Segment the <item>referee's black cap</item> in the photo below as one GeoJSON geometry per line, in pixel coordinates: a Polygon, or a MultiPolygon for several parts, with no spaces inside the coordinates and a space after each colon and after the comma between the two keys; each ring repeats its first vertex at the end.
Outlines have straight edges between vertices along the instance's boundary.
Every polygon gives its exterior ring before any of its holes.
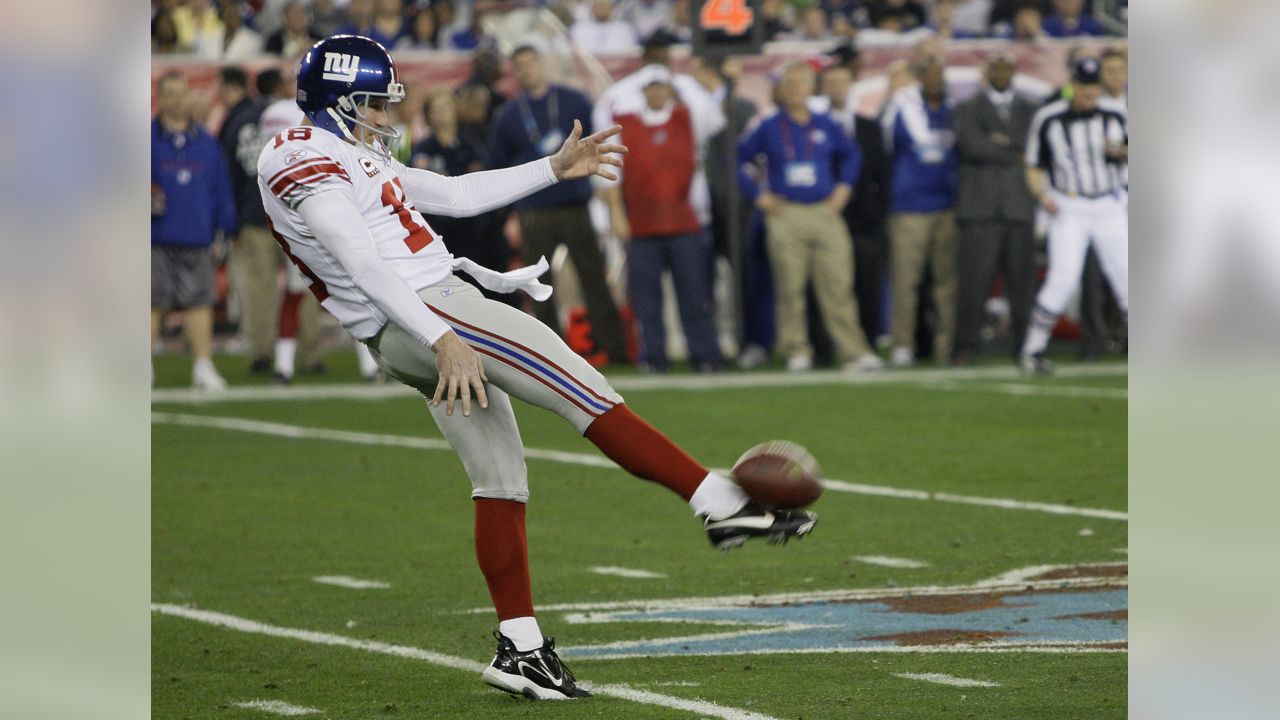
{"type": "Polygon", "coordinates": [[[1089,57],[1085,57],[1075,61],[1072,66],[1072,81],[1077,84],[1101,84],[1101,63],[1097,58],[1089,57]]]}

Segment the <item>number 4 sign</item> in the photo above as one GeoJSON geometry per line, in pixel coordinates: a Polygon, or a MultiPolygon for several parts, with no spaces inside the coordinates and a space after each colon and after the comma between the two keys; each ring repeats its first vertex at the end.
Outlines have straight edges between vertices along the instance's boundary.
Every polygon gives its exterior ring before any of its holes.
{"type": "Polygon", "coordinates": [[[705,50],[714,54],[755,54],[760,52],[763,42],[763,23],[758,23],[760,0],[694,0],[695,6],[693,37],[694,52],[700,54],[705,50]]]}
{"type": "Polygon", "coordinates": [[[705,30],[720,30],[732,36],[741,35],[750,28],[754,19],[754,12],[747,4],[746,0],[707,0],[703,5],[700,12],[701,27],[705,30]]]}

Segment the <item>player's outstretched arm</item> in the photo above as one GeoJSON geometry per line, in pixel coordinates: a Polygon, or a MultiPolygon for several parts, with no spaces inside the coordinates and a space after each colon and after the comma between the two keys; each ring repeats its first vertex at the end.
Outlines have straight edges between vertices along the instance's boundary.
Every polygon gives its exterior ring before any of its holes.
{"type": "Polygon", "coordinates": [[[556,155],[509,168],[472,173],[455,177],[446,177],[421,169],[403,167],[400,173],[404,180],[407,196],[421,212],[456,217],[469,217],[510,204],[562,180],[594,175],[616,181],[616,177],[607,166],[621,167],[623,161],[614,155],[627,153],[626,147],[607,141],[622,129],[619,125],[583,138],[580,122],[575,121],[575,128],[556,155]]]}

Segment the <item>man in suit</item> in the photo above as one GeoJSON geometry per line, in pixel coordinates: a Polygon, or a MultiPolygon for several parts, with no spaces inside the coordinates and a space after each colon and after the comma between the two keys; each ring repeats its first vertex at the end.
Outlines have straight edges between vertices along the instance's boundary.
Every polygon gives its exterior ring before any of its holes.
{"type": "MultiPolygon", "coordinates": [[[[735,250],[731,242],[731,209],[737,209],[736,230],[738,238],[746,238],[750,229],[751,206],[739,198],[736,208],[732,207],[731,194],[738,193],[736,167],[737,140],[757,113],[757,105],[735,92],[742,65],[735,56],[723,56],[703,60],[694,64],[692,75],[720,106],[727,121],[726,127],[707,141],[704,152],[704,168],[710,196],[711,226],[714,257],[725,257],[734,269],[750,255],[745,248],[735,258],[735,250]]],[[[765,349],[770,343],[751,331],[758,323],[744,322],[743,337],[738,339],[745,352],[738,357],[751,367],[768,361],[765,349]]],[[[738,297],[743,305],[742,314],[771,316],[773,311],[771,297],[750,297],[740,288],[738,297]]],[[[730,284],[734,288],[742,284],[740,271],[730,284]]],[[[711,269],[714,277],[714,260],[711,269]]]]}
{"type": "Polygon", "coordinates": [[[1009,302],[1013,353],[1022,346],[1035,292],[1034,200],[1025,186],[1023,159],[1026,138],[1037,106],[1014,92],[1011,83],[1017,67],[1011,55],[997,52],[986,64],[986,86],[971,99],[958,106],[955,113],[956,142],[960,160],[957,214],[961,237],[958,253],[958,328],[954,360],[959,364],[971,364],[980,352],[985,307],[997,266],[1002,270],[1006,298],[1009,302]]]}

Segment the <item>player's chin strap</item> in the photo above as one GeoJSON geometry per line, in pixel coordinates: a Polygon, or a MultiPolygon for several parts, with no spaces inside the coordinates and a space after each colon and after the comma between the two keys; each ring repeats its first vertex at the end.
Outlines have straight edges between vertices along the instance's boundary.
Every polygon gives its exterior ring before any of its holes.
{"type": "Polygon", "coordinates": [[[385,97],[389,103],[401,102],[405,96],[403,85],[397,82],[390,82],[385,93],[354,93],[338,98],[337,107],[327,107],[326,111],[333,119],[342,132],[345,138],[388,158],[392,156],[388,145],[401,139],[402,135],[397,128],[382,129],[365,122],[365,115],[360,109],[362,104],[366,106],[370,97],[385,97]],[[379,139],[373,142],[368,142],[360,139],[352,132],[351,125],[358,125],[379,139]],[[363,97],[363,102],[357,102],[354,98],[359,95],[363,97]]]}

